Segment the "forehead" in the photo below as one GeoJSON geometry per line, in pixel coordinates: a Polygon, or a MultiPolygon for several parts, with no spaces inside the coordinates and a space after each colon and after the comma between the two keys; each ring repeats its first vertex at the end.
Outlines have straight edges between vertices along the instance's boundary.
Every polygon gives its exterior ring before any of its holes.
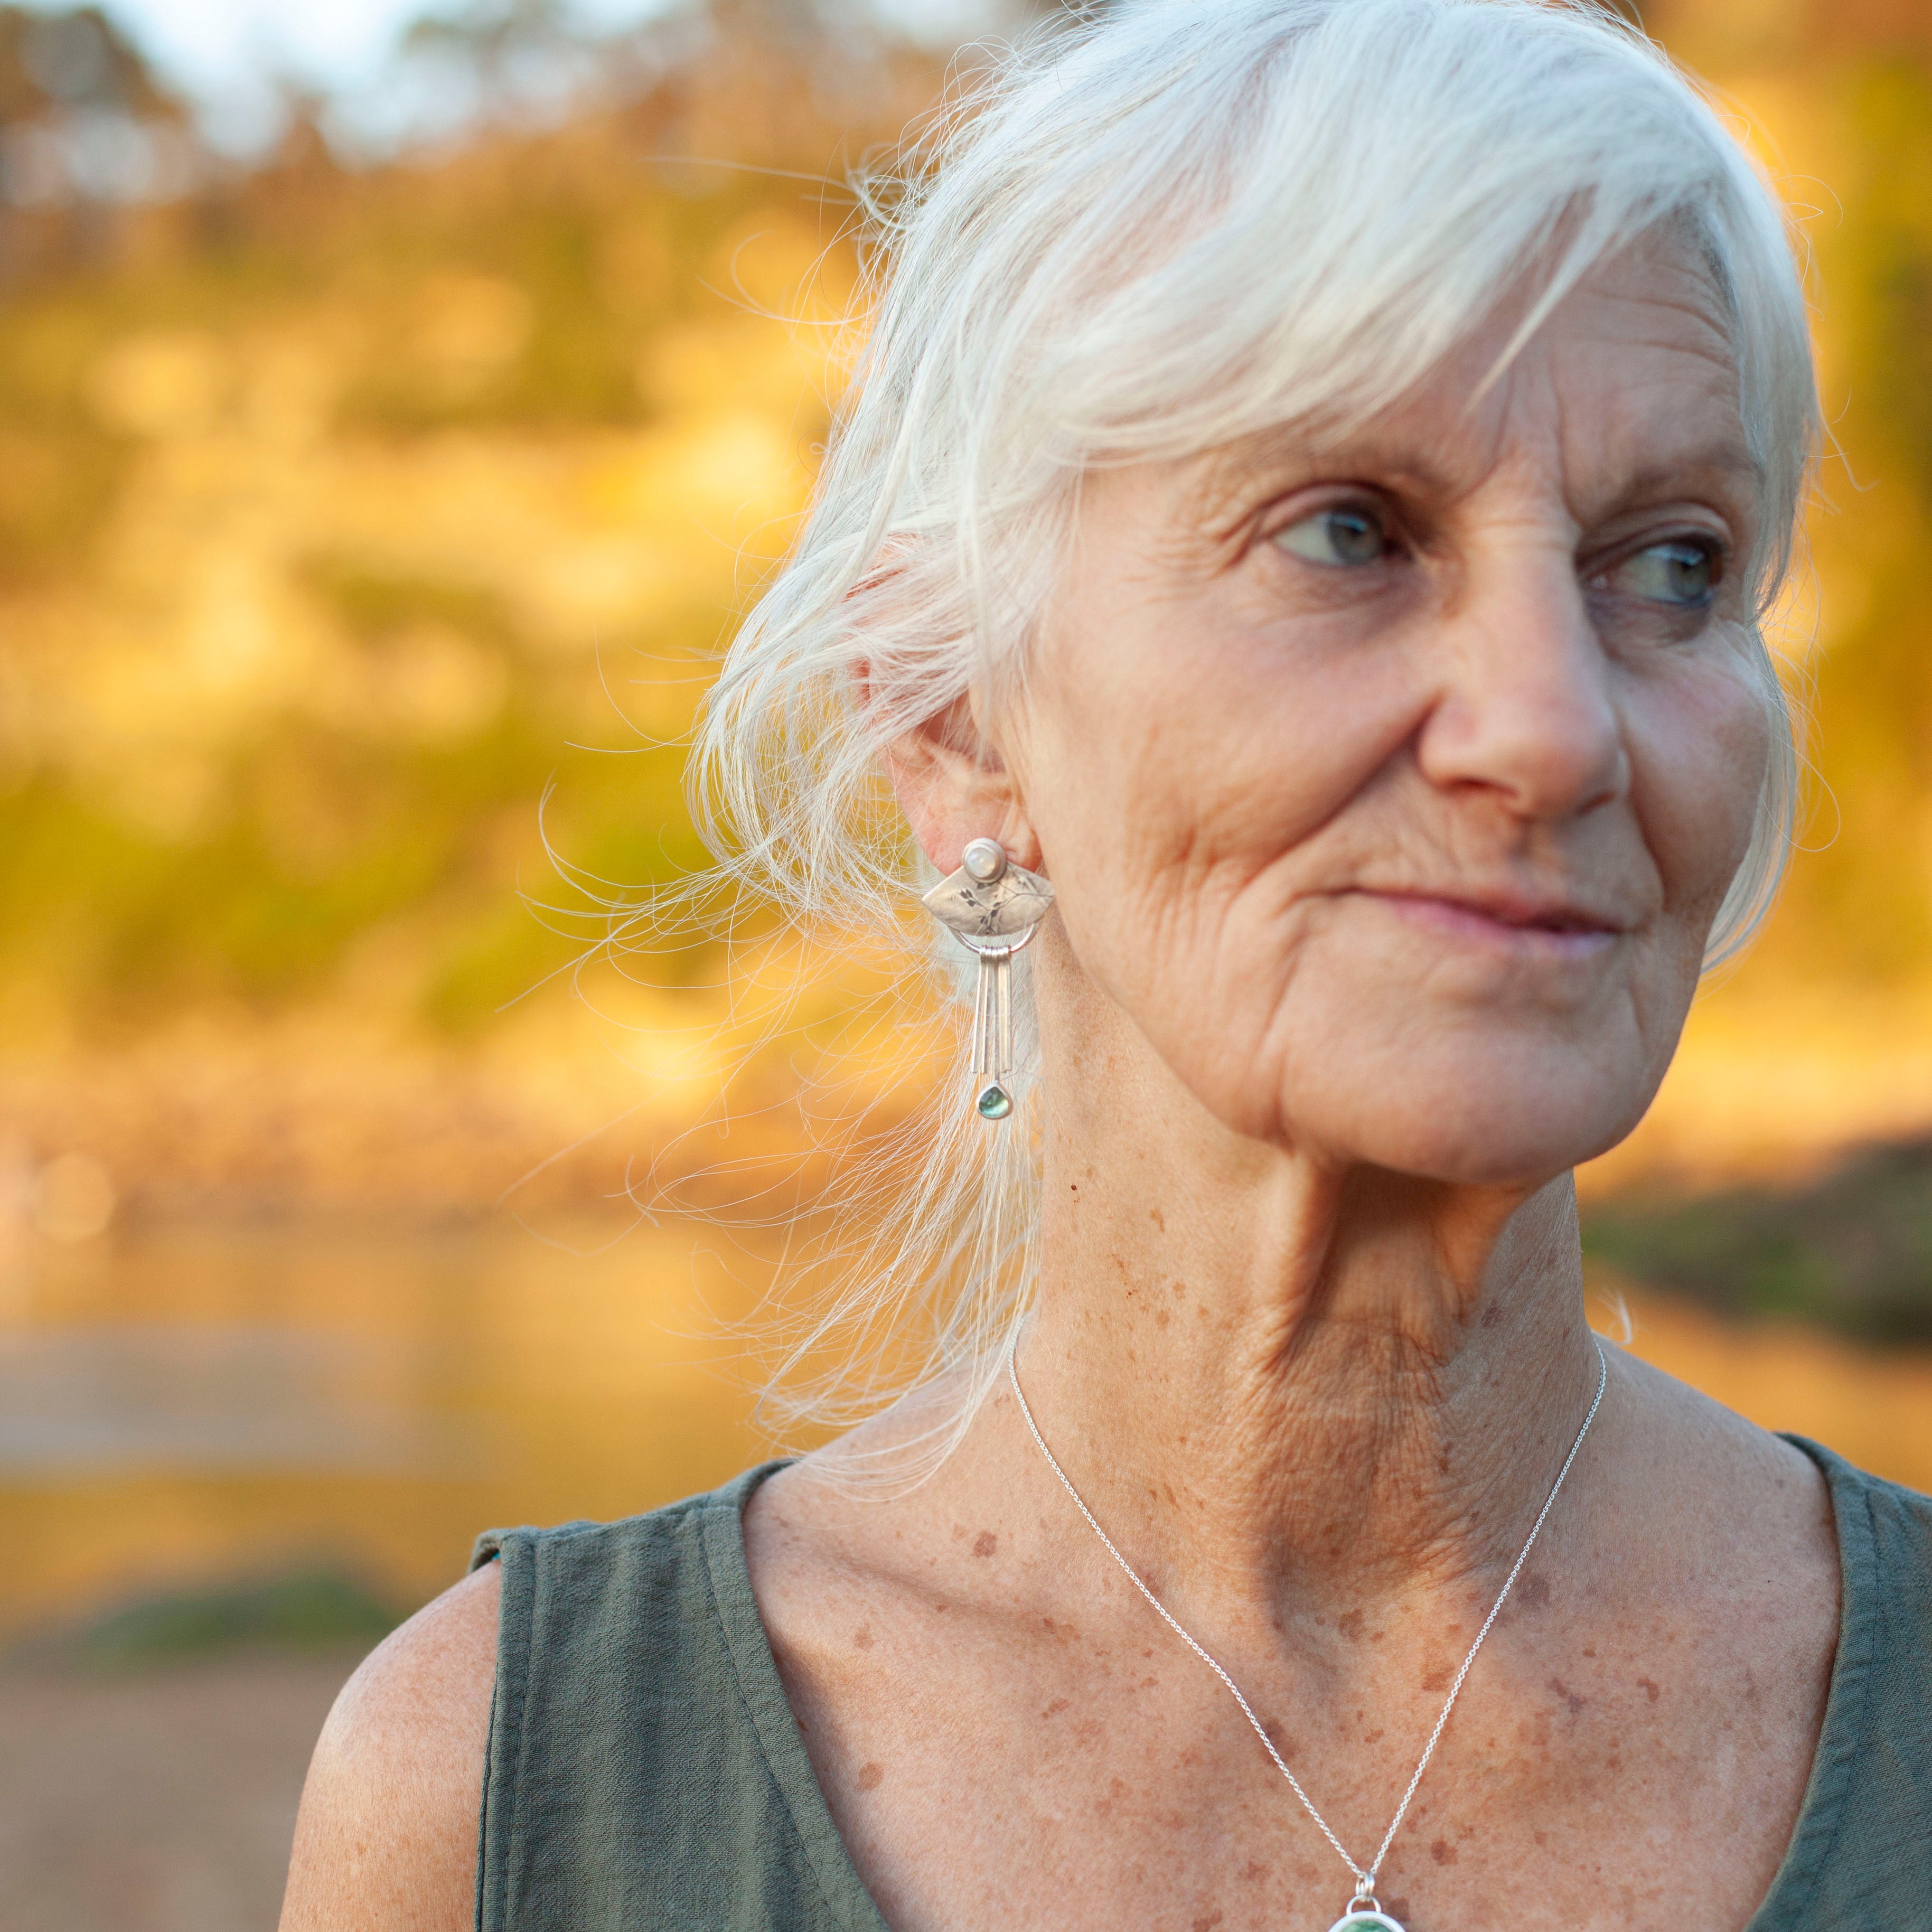
{"type": "Polygon", "coordinates": [[[1686,236],[1650,238],[1597,266],[1525,335],[1531,303],[1521,297],[1508,301],[1404,398],[1359,423],[1334,429],[1283,424],[1204,455],[1190,466],[1204,510],[1233,496],[1270,462],[1319,463],[1334,471],[1370,473],[1452,496],[1474,488],[1506,464],[1532,466],[1558,478],[1581,515],[1594,510],[1598,499],[1678,486],[1756,502],[1763,482],[1744,432],[1734,327],[1726,297],[1701,250],[1686,236]]]}

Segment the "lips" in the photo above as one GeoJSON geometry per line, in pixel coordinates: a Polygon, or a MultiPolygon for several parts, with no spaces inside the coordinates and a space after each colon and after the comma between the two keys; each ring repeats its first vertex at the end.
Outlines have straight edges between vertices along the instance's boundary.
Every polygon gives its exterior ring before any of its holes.
{"type": "Polygon", "coordinates": [[[1472,886],[1460,884],[1446,886],[1365,885],[1357,889],[1376,898],[1435,904],[1477,915],[1508,926],[1563,932],[1622,932],[1630,929],[1634,922],[1614,908],[1582,895],[1559,891],[1538,892],[1505,886],[1472,886]]]}
{"type": "Polygon", "coordinates": [[[1633,921],[1608,908],[1590,904],[1567,896],[1530,893],[1516,890],[1472,889],[1461,886],[1436,890],[1414,888],[1360,888],[1363,896],[1382,902],[1399,916],[1453,934],[1552,950],[1565,955],[1596,952],[1633,928],[1633,921]]]}

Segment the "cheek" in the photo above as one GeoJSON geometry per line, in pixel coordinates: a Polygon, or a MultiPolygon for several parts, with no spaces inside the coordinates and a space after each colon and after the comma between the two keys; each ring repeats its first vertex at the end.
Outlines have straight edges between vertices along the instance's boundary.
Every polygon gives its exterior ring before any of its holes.
{"type": "Polygon", "coordinates": [[[1732,653],[1686,663],[1679,675],[1648,688],[1633,717],[1630,739],[1636,806],[1664,885],[1666,914],[1688,928],[1700,952],[1706,931],[1748,848],[1772,749],[1772,724],[1765,698],[1752,680],[1745,645],[1741,641],[1732,653]]]}
{"type": "Polygon", "coordinates": [[[1028,802],[1077,954],[1108,992],[1132,1005],[1179,973],[1198,985],[1231,971],[1229,920],[1286,896],[1298,849],[1378,770],[1406,729],[1400,717],[1378,729],[1390,696],[1328,675],[1250,638],[1217,638],[1214,651],[1175,652],[1170,637],[1156,652],[1140,653],[1126,641],[1078,692],[1049,686],[1041,691],[1028,802]],[[1318,720],[1350,719],[1351,730],[1316,728],[1318,720]]]}

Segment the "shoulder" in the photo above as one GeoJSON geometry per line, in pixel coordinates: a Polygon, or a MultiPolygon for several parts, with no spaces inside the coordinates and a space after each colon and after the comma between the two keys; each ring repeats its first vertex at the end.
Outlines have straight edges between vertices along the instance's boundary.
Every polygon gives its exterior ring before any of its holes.
{"type": "Polygon", "coordinates": [[[632,1868],[662,1854],[647,1843],[646,1812],[691,1816],[694,1831],[716,1826],[676,1792],[694,1775],[692,1750],[708,1748],[722,1778],[730,1773],[735,1738],[722,1735],[715,1690],[757,1646],[757,1613],[745,1576],[739,1512],[769,1465],[718,1490],[634,1518],[491,1533],[478,1541],[484,1566],[422,1610],[372,1654],[341,1694],[319,1742],[304,1792],[282,1932],[454,1932],[477,1922],[479,1843],[487,1892],[535,1842],[566,1871],[570,1898],[607,1904],[661,1876],[632,1868]],[[640,1828],[616,1828],[620,1814],[640,1828]]]}
{"type": "Polygon", "coordinates": [[[1821,1444],[1796,1437],[1789,1438],[1819,1468],[1828,1486],[1847,1578],[1868,1599],[1872,1613],[1882,1626],[1910,1648],[1930,1678],[1932,1676],[1932,1496],[1864,1471],[1821,1444]]]}
{"type": "Polygon", "coordinates": [[[340,1694],[317,1744],[303,1795],[281,1924],[284,1932],[454,1932],[473,1923],[477,1834],[496,1664],[501,1580],[496,1564],[489,1564],[443,1594],[390,1636],[361,1666],[340,1694]]]}

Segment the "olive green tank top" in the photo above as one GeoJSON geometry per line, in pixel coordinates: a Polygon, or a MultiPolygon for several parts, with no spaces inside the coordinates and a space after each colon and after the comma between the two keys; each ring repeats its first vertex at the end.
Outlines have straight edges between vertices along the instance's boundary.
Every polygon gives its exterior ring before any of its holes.
{"type": "MultiPolygon", "coordinates": [[[[846,1852],[815,1780],[763,1627],[746,1570],[741,1512],[754,1489],[782,1463],[754,1468],[720,1490],[625,1522],[490,1532],[478,1540],[472,1564],[496,1558],[502,1567],[499,1651],[481,1816],[476,1924],[484,1932],[880,1932],[886,1925],[846,1852]]],[[[1932,1499],[1863,1474],[1819,1445],[1790,1437],[1826,1474],[1834,1508],[1843,1579],[1841,1624],[1825,1719],[1796,1830],[1772,1888],[1747,1932],[1932,1932],[1932,1499]]]]}

